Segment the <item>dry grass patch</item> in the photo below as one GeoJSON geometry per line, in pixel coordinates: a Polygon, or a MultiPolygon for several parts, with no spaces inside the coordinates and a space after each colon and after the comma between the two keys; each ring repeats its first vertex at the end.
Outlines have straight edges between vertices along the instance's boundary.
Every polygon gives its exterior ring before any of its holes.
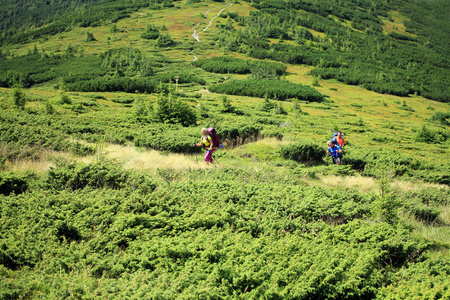
{"type": "MultiPolygon", "coordinates": [[[[37,154],[38,159],[20,159],[13,161],[6,161],[5,166],[4,165],[5,170],[10,171],[17,173],[33,172],[38,174],[42,174],[48,171],[51,167],[55,167],[55,162],[59,160],[66,161],[73,161],[75,156],[69,153],[49,150],[40,150],[37,154]]],[[[84,159],[78,158],[79,161],[85,160],[87,162],[85,158],[84,159]]]]}
{"type": "Polygon", "coordinates": [[[321,184],[327,187],[338,187],[341,189],[355,189],[361,192],[366,193],[376,192],[378,188],[376,181],[372,178],[368,177],[356,176],[350,176],[340,177],[333,175],[329,176],[325,176],[320,178],[321,184]]]}
{"type": "Polygon", "coordinates": [[[383,21],[384,25],[382,27],[385,33],[395,32],[398,33],[411,36],[415,36],[417,35],[407,32],[406,31],[406,26],[404,25],[404,21],[408,19],[402,15],[397,11],[390,11],[390,13],[392,20],[390,20],[384,19],[383,21]]]}
{"type": "Polygon", "coordinates": [[[446,185],[435,184],[429,183],[422,183],[407,181],[394,181],[392,184],[393,187],[399,190],[404,191],[417,191],[421,190],[425,188],[444,189],[448,190],[450,187],[446,185]]]}
{"type": "Polygon", "coordinates": [[[157,169],[171,168],[177,170],[197,169],[206,167],[206,164],[204,163],[202,154],[198,154],[196,161],[193,156],[188,156],[180,154],[163,154],[154,150],[145,151],[132,146],[109,145],[104,148],[106,158],[116,160],[123,165],[124,169],[131,169],[135,170],[156,172],[157,169]]]}

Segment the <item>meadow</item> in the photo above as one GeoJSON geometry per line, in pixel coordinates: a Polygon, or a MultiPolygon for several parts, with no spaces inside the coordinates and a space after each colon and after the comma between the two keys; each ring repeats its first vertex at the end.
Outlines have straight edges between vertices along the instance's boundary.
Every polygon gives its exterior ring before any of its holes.
{"type": "MultiPolygon", "coordinates": [[[[372,4],[360,0],[359,13],[330,0],[328,8],[313,1],[294,2],[148,1],[100,3],[93,0],[87,14],[77,3],[53,8],[64,14],[71,25],[54,34],[58,20],[30,18],[21,30],[6,30],[1,39],[0,93],[0,299],[441,299],[449,298],[450,184],[448,87],[437,82],[448,75],[448,67],[441,59],[448,46],[434,40],[443,33],[417,18],[424,8],[419,2],[409,6],[403,2],[372,4]],[[216,165],[207,166],[203,160],[204,151],[191,145],[200,141],[202,127],[215,127],[225,147],[215,152],[216,165]],[[347,142],[342,165],[333,165],[326,154],[326,142],[340,129],[347,142]],[[374,47],[368,55],[363,39],[374,47]],[[372,65],[362,58],[369,55],[375,61],[372,65]],[[99,12],[107,8],[110,13],[106,18],[99,12]],[[422,54],[434,63],[417,59],[422,54]],[[198,40],[191,36],[196,29],[198,40]]],[[[435,1],[428,13],[437,15],[443,1],[435,1]]],[[[27,16],[27,10],[17,8],[17,15],[27,16]]],[[[0,25],[12,28],[5,16],[0,25]]],[[[47,8],[38,0],[34,9],[47,8]]]]}

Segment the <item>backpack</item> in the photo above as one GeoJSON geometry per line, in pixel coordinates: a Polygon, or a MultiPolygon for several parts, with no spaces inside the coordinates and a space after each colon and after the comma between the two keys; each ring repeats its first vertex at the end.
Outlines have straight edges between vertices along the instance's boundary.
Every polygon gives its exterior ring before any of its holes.
{"type": "MultiPolygon", "coordinates": [[[[336,145],[339,145],[337,141],[338,132],[335,132],[333,135],[331,140],[330,141],[336,145]]],[[[342,132],[342,137],[344,137],[344,135],[342,132]]]]}
{"type": "Polygon", "coordinates": [[[215,148],[219,148],[220,146],[220,139],[214,127],[209,127],[207,131],[208,135],[211,137],[213,146],[215,148]]]}

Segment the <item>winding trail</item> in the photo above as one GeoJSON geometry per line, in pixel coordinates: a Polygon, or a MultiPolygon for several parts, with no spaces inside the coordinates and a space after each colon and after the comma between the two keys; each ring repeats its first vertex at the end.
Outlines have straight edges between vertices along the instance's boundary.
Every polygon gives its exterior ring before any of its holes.
{"type": "MultiPolygon", "coordinates": [[[[205,13],[205,23],[208,19],[208,13],[219,8],[221,8],[219,12],[214,16],[211,19],[206,27],[204,28],[199,32],[197,30],[201,22],[197,23],[192,29],[194,34],[190,35],[198,42],[200,42],[200,39],[199,34],[202,32],[206,31],[211,25],[214,19],[220,15],[220,13],[227,9],[233,5],[233,3],[231,3],[227,0],[227,4],[224,6],[218,6],[209,10],[205,13]]],[[[193,61],[197,60],[197,58],[193,53],[194,50],[190,50],[192,51],[190,52],[194,57],[193,61]]]]}

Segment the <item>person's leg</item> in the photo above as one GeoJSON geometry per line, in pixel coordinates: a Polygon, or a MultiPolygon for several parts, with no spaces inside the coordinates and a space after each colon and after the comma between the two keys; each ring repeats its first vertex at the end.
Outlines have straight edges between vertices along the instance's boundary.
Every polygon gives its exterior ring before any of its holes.
{"type": "Polygon", "coordinates": [[[206,154],[204,159],[207,165],[210,163],[214,164],[212,163],[214,163],[213,160],[212,155],[214,150],[208,150],[210,151],[206,151],[206,154]]]}

